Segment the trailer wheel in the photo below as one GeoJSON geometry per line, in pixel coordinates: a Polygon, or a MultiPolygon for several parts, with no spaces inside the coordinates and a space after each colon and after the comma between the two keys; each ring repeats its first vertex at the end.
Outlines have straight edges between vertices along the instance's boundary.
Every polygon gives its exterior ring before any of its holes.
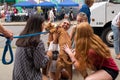
{"type": "Polygon", "coordinates": [[[111,29],[111,27],[109,27],[105,29],[104,30],[102,33],[101,37],[104,43],[105,42],[109,47],[113,47],[113,33],[111,29]]]}

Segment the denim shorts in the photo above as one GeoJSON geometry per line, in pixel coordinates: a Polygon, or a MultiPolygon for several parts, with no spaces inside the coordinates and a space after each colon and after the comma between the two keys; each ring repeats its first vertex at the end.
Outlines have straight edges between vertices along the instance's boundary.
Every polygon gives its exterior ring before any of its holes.
{"type": "Polygon", "coordinates": [[[116,71],[112,69],[106,67],[102,67],[102,69],[106,71],[109,75],[112,75],[110,76],[114,79],[112,80],[115,80],[119,73],[119,71],[116,71]]]}

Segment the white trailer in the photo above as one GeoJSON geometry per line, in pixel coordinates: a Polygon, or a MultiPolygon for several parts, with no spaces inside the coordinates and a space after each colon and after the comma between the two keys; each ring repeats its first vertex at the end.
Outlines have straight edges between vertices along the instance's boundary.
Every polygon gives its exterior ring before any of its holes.
{"type": "Polygon", "coordinates": [[[115,15],[117,15],[117,14],[120,10],[120,0],[108,0],[106,1],[98,2],[94,3],[92,7],[90,7],[91,15],[91,25],[93,28],[95,33],[100,36],[105,43],[109,46],[111,46],[109,47],[113,46],[113,33],[111,29],[111,22],[115,15]]]}

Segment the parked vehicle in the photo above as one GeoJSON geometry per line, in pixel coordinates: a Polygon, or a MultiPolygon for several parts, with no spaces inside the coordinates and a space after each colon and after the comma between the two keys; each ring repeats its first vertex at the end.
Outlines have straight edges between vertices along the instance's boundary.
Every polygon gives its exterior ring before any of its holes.
{"type": "Polygon", "coordinates": [[[117,14],[120,10],[120,0],[109,0],[105,1],[99,2],[94,3],[92,7],[90,8],[91,12],[91,25],[93,28],[95,33],[100,36],[105,43],[109,46],[112,47],[113,45],[113,33],[111,29],[111,22],[115,15],[117,15],[117,14]]]}

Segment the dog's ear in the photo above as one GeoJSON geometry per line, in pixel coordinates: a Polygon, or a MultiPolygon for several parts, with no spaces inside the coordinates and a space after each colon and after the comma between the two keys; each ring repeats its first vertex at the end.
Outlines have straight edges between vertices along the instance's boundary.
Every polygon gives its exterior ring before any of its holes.
{"type": "Polygon", "coordinates": [[[51,27],[51,23],[49,22],[47,23],[45,23],[44,28],[45,30],[49,31],[50,27],[51,27]]]}
{"type": "Polygon", "coordinates": [[[57,26],[53,23],[50,22],[46,23],[45,28],[45,30],[46,30],[50,32],[50,33],[54,33],[56,31],[56,27],[54,26],[57,26]]]}

